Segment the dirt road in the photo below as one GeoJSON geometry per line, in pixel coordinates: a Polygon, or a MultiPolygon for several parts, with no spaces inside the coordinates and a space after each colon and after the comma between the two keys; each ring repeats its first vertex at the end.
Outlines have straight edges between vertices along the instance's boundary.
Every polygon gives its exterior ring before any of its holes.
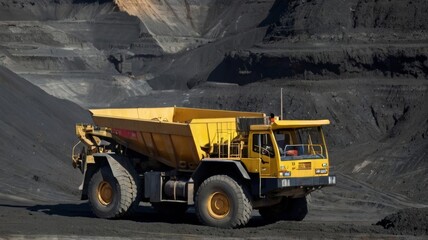
{"type": "MultiPolygon", "coordinates": [[[[376,221],[358,221],[357,219],[345,221],[324,221],[322,216],[309,216],[307,220],[300,222],[279,222],[274,224],[266,225],[256,211],[247,228],[232,230],[218,229],[199,225],[191,208],[183,218],[174,220],[159,216],[148,206],[140,206],[138,213],[133,219],[119,220],[107,220],[95,218],[90,211],[89,205],[84,202],[50,203],[20,203],[3,200],[0,203],[0,233],[2,237],[7,239],[12,238],[38,239],[51,238],[68,238],[75,239],[100,237],[155,239],[204,239],[208,238],[249,239],[274,239],[278,238],[303,239],[317,238],[340,239],[347,238],[356,239],[366,238],[375,239],[383,238],[394,239],[422,239],[427,236],[414,235],[410,232],[397,233],[389,229],[385,229],[381,226],[375,225],[376,221]]],[[[335,212],[331,212],[329,217],[334,217],[335,212]]]]}
{"type": "MultiPolygon", "coordinates": [[[[92,239],[96,237],[103,238],[107,237],[116,238],[143,239],[254,239],[281,239],[285,237],[292,239],[426,239],[428,232],[428,208],[397,195],[380,192],[367,185],[358,182],[341,173],[337,176],[342,181],[335,187],[327,188],[312,194],[309,198],[309,215],[301,222],[279,222],[267,225],[255,210],[253,216],[246,228],[230,230],[214,228],[200,225],[192,207],[183,217],[178,218],[163,216],[154,211],[150,205],[144,204],[140,205],[136,214],[131,218],[116,220],[108,220],[96,218],[92,213],[89,204],[85,201],[71,201],[58,202],[53,200],[45,202],[28,200],[4,194],[0,195],[0,238],[25,239],[78,239],[85,238],[92,239]],[[355,193],[355,189],[360,189],[360,193],[355,193]]],[[[70,195],[70,200],[76,197],[70,195]]]]}

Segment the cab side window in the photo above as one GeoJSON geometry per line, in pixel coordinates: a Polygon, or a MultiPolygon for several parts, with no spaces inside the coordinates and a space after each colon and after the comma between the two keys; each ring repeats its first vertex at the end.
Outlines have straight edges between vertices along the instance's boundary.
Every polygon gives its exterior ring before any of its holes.
{"type": "Polygon", "coordinates": [[[293,141],[292,140],[291,133],[288,131],[279,131],[275,133],[275,139],[277,143],[279,150],[281,156],[284,155],[284,152],[287,145],[291,145],[293,141]]]}
{"type": "Polygon", "coordinates": [[[257,152],[263,155],[266,155],[272,157],[275,155],[274,152],[272,143],[271,138],[269,134],[253,134],[253,145],[252,147],[254,152],[257,152]]]}

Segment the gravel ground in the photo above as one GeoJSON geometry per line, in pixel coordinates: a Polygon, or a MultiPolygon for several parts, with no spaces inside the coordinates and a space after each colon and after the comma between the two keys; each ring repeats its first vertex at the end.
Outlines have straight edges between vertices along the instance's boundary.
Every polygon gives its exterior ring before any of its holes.
{"type": "MultiPolygon", "coordinates": [[[[0,232],[1,238],[10,239],[41,239],[45,238],[52,239],[59,238],[63,239],[100,238],[151,239],[209,239],[213,238],[232,239],[282,239],[286,237],[292,239],[341,239],[345,238],[352,239],[370,238],[377,239],[426,239],[426,232],[419,230],[428,223],[426,219],[427,209],[422,210],[425,215],[424,222],[420,222],[418,218],[411,218],[416,215],[421,216],[421,210],[417,211],[413,209],[403,210],[394,215],[399,216],[405,216],[407,220],[406,224],[396,225],[385,228],[375,224],[376,221],[354,219],[346,221],[326,221],[321,217],[311,217],[301,222],[282,222],[266,225],[256,211],[248,226],[242,229],[229,230],[213,228],[199,225],[191,208],[181,219],[172,220],[160,216],[153,211],[151,207],[141,205],[135,217],[131,219],[117,220],[110,220],[98,219],[93,216],[87,203],[83,202],[49,203],[23,202],[19,203],[15,201],[5,200],[0,200],[0,232]]],[[[328,213],[331,219],[337,213],[333,211],[328,213]]]]}

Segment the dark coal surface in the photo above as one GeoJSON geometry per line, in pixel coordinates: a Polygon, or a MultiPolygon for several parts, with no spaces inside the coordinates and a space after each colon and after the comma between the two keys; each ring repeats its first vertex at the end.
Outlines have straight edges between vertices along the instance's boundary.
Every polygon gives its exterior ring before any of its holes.
{"type": "Polygon", "coordinates": [[[115,11],[115,6],[112,0],[0,0],[0,21],[22,21],[37,20],[41,21],[50,20],[72,19],[71,18],[82,20],[95,18],[97,16],[115,11]],[[91,7],[88,7],[89,3],[91,7]]]}
{"type": "Polygon", "coordinates": [[[405,209],[401,210],[396,213],[387,216],[375,224],[382,226],[395,234],[423,235],[428,236],[428,208],[418,209],[413,209],[405,209]]]}
{"type": "Polygon", "coordinates": [[[275,19],[271,17],[270,22],[274,22],[271,26],[265,40],[268,41],[275,41],[289,39],[310,41],[317,40],[376,42],[380,40],[389,41],[404,39],[415,40],[426,37],[427,21],[427,17],[425,13],[428,9],[426,1],[422,0],[351,0],[347,1],[333,0],[329,1],[317,0],[304,1],[296,0],[288,1],[277,1],[278,8],[282,9],[281,13],[274,16],[280,16],[275,19]]]}
{"type": "Polygon", "coordinates": [[[179,219],[172,220],[155,213],[150,207],[140,206],[135,217],[130,219],[116,220],[107,220],[94,218],[87,203],[77,202],[68,202],[53,204],[45,203],[23,204],[0,201],[0,219],[3,223],[0,227],[1,236],[16,238],[21,238],[28,236],[35,238],[51,239],[62,238],[103,238],[172,239],[282,239],[362,239],[412,239],[414,232],[396,233],[382,227],[366,222],[354,222],[326,221],[321,218],[300,222],[279,222],[272,224],[266,224],[256,212],[246,228],[230,230],[226,229],[220,229],[199,225],[192,209],[179,219]]]}
{"type": "Polygon", "coordinates": [[[74,125],[78,122],[90,122],[89,113],[75,104],[65,100],[60,100],[49,95],[40,89],[3,67],[0,67],[0,147],[1,174],[0,189],[0,198],[23,200],[63,200],[77,197],[77,187],[80,182],[80,175],[71,169],[71,148],[76,141],[74,134],[74,125]]]}
{"type": "Polygon", "coordinates": [[[266,79],[276,79],[280,78],[293,79],[339,79],[361,77],[415,78],[426,79],[428,75],[427,39],[428,17],[424,12],[428,11],[428,6],[424,0],[416,1],[370,1],[360,0],[342,1],[338,0],[324,1],[317,0],[307,1],[291,0],[293,1],[277,1],[263,24],[269,26],[264,41],[251,49],[229,52],[221,63],[210,74],[208,81],[236,83],[241,85],[266,79]]]}
{"type": "Polygon", "coordinates": [[[428,45],[425,41],[420,43],[408,44],[391,43],[387,44],[338,44],[326,43],[284,46],[282,47],[261,45],[250,50],[234,51],[227,54],[222,61],[209,75],[207,81],[233,83],[243,85],[265,79],[280,79],[278,78],[312,80],[335,79],[363,77],[394,78],[426,79],[428,75],[428,45]]]}

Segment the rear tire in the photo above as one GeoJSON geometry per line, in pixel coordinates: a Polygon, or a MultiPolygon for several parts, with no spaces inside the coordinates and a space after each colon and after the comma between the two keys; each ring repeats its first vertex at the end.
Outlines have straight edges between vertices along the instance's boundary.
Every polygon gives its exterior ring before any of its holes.
{"type": "Polygon", "coordinates": [[[199,220],[202,224],[215,227],[224,228],[236,228],[241,227],[248,223],[252,212],[252,206],[247,191],[240,186],[235,180],[228,176],[224,175],[215,175],[205,180],[198,189],[195,202],[195,210],[199,220]]]}
{"type": "Polygon", "coordinates": [[[260,215],[264,218],[265,221],[271,223],[284,220],[285,221],[301,221],[304,219],[308,212],[306,197],[300,198],[283,198],[280,203],[272,206],[261,208],[259,210],[260,215]]]}
{"type": "Polygon", "coordinates": [[[109,219],[122,217],[132,212],[138,205],[139,201],[137,185],[138,184],[128,171],[121,171],[119,175],[115,177],[108,166],[103,166],[93,175],[89,183],[88,194],[89,201],[93,212],[97,217],[109,219]]]}

